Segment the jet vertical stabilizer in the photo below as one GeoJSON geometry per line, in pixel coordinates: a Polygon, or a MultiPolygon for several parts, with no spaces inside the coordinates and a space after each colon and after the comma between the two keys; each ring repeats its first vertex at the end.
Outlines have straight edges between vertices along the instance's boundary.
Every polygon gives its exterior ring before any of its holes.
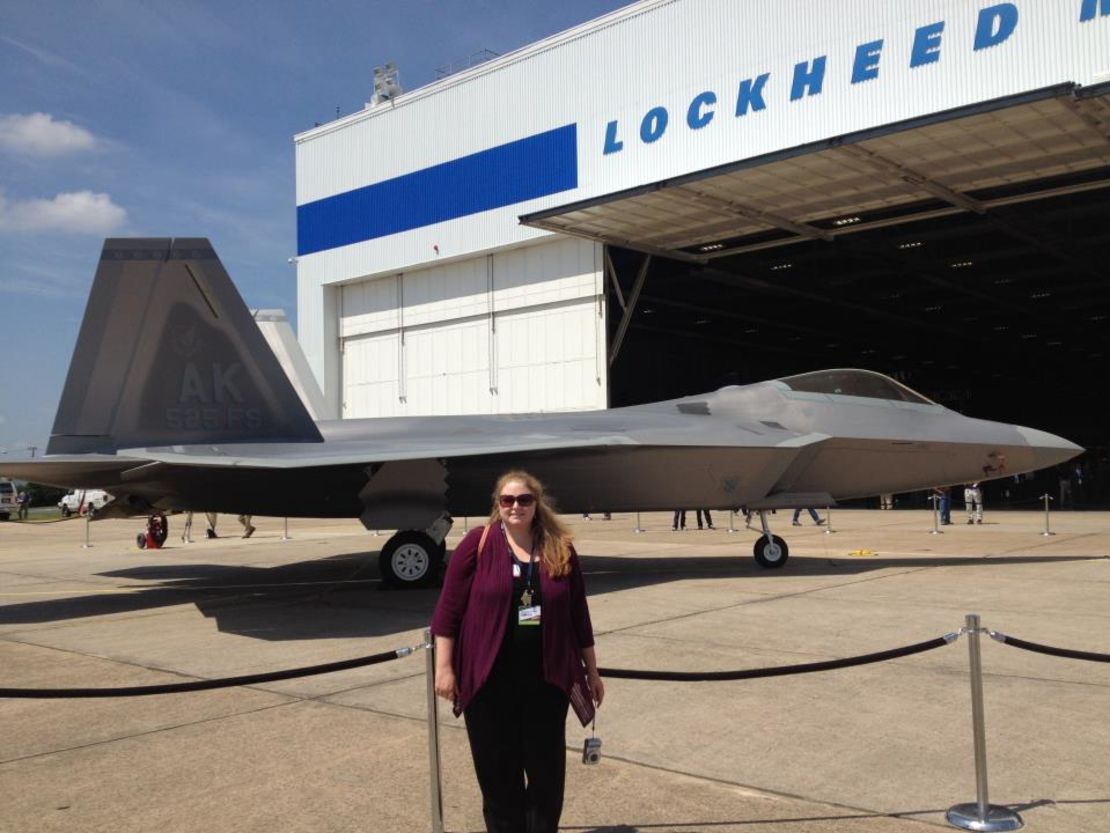
{"type": "Polygon", "coordinates": [[[47,454],[106,453],[137,447],[237,442],[322,442],[321,436],[206,238],[106,239],[49,442],[47,454]]]}

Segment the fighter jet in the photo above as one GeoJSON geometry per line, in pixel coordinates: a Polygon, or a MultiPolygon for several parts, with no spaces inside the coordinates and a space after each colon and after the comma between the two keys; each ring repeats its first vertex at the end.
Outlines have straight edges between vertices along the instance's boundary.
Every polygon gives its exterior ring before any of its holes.
{"type": "Polygon", "coordinates": [[[847,369],[819,371],[645,405],[589,412],[384,418],[313,422],[207,239],[110,239],[105,242],[45,457],[0,461],[0,474],[65,487],[103,488],[115,495],[114,513],[185,510],[309,517],[358,517],[367,529],[398,529],[380,553],[382,576],[396,584],[424,584],[436,577],[452,515],[485,515],[491,505],[490,488],[504,470],[524,467],[546,483],[562,511],[645,511],[689,507],[725,509],[743,506],[759,513],[762,529],[753,554],[762,567],[781,568],[789,556],[786,542],[771,532],[768,509],[834,505],[839,500],[1010,476],[1063,462],[1083,450],[1067,440],[1035,429],[965,417],[874,371],[847,369]]]}

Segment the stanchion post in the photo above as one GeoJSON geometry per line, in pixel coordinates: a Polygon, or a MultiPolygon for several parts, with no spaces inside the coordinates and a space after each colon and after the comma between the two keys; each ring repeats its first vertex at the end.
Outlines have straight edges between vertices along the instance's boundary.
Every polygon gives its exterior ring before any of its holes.
{"type": "Polygon", "coordinates": [[[636,514],[636,525],[632,532],[639,534],[646,531],[641,527],[640,518],[640,514],[639,510],[636,514]]]}
{"type": "Polygon", "coordinates": [[[280,540],[285,541],[291,540],[288,529],[288,517],[284,518],[283,534],[280,540]]]}
{"type": "Polygon", "coordinates": [[[933,505],[933,516],[934,524],[930,534],[943,534],[943,532],[939,530],[939,515],[938,496],[935,494],[929,495],[933,505]]]}
{"type": "Polygon", "coordinates": [[[987,770],[980,641],[980,618],[978,614],[967,614],[965,629],[968,635],[977,795],[977,802],[954,805],[947,811],[946,818],[950,824],[961,829],[991,833],[1017,830],[1023,827],[1023,821],[1017,813],[1007,808],[989,805],[987,770]]]}
{"type": "Polygon", "coordinates": [[[735,513],[733,509],[729,509],[729,524],[727,532],[731,533],[735,533],[738,531],[735,527],[734,517],[735,513]]]}
{"type": "Polygon", "coordinates": [[[81,548],[85,549],[92,548],[93,546],[90,541],[90,527],[91,517],[89,512],[86,508],[85,519],[85,541],[81,548]]]}
{"type": "Polygon", "coordinates": [[[834,531],[832,522],[831,509],[830,507],[826,506],[826,523],[825,534],[832,534],[834,531]]]}
{"type": "Polygon", "coordinates": [[[434,686],[435,672],[435,660],[434,637],[429,629],[424,629],[424,639],[428,647],[426,651],[426,674],[429,754],[432,833],[444,833],[441,770],[441,760],[439,744],[437,698],[434,686]]]}
{"type": "Polygon", "coordinates": [[[1056,534],[1050,530],[1050,501],[1054,499],[1046,492],[1042,497],[1044,501],[1045,511],[1045,531],[1041,534],[1044,537],[1054,536],[1056,534]]]}

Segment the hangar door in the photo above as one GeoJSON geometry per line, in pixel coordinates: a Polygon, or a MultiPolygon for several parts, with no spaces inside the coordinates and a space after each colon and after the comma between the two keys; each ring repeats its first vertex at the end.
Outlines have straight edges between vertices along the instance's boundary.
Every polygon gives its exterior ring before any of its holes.
{"type": "Polygon", "coordinates": [[[340,322],[343,418],[415,415],[526,412],[604,408],[607,396],[605,305],[600,244],[576,239],[560,239],[425,269],[342,286],[340,322]]]}

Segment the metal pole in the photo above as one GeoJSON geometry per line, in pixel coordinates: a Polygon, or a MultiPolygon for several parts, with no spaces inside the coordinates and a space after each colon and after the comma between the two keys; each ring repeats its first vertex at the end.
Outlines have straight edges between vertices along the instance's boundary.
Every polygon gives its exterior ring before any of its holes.
{"type": "Polygon", "coordinates": [[[291,540],[288,529],[288,517],[284,517],[284,521],[283,534],[280,540],[285,541],[291,540]]]}
{"type": "Polygon", "coordinates": [[[729,509],[729,524],[727,532],[731,533],[735,533],[738,531],[735,527],[734,518],[735,513],[733,509],[729,509]]]}
{"type": "Polygon", "coordinates": [[[435,660],[434,637],[429,629],[424,629],[424,640],[429,646],[426,651],[426,669],[430,786],[432,833],[444,833],[441,770],[441,759],[439,745],[437,699],[434,686],[435,672],[435,660]]]}
{"type": "Polygon", "coordinates": [[[825,534],[832,534],[834,531],[832,523],[831,514],[831,508],[826,505],[826,523],[825,534]]]}
{"type": "Polygon", "coordinates": [[[87,508],[86,510],[85,519],[86,520],[85,529],[85,542],[81,547],[85,549],[92,548],[93,546],[90,541],[90,528],[91,516],[87,508]]]}
{"type": "Polygon", "coordinates": [[[641,527],[640,518],[640,514],[639,510],[636,514],[636,525],[632,532],[637,533],[642,533],[646,531],[641,527]]]}
{"type": "Polygon", "coordinates": [[[978,614],[967,614],[965,630],[968,634],[974,745],[977,792],[977,802],[954,805],[946,812],[946,818],[950,824],[961,829],[991,833],[995,831],[1013,831],[1023,827],[1023,821],[1017,813],[1004,807],[989,805],[988,788],[980,642],[980,618],[978,614]]]}
{"type": "Polygon", "coordinates": [[[938,522],[939,518],[938,496],[934,494],[930,496],[933,506],[933,515],[934,525],[931,534],[944,534],[939,530],[939,526],[938,522]]]}
{"type": "Polygon", "coordinates": [[[1045,530],[1041,535],[1045,537],[1056,535],[1050,529],[1050,502],[1053,498],[1046,492],[1043,496],[1045,507],[1045,530]]]}

